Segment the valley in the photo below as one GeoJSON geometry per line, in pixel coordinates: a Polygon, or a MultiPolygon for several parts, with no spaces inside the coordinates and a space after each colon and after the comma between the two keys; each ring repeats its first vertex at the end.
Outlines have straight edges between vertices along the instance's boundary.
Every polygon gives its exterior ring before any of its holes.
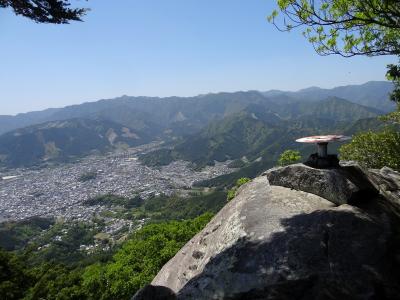
{"type": "Polygon", "coordinates": [[[33,169],[13,169],[0,174],[4,180],[0,180],[0,221],[10,221],[21,220],[33,217],[42,217],[59,218],[70,221],[89,221],[95,216],[101,214],[106,208],[100,205],[85,205],[85,201],[100,195],[114,195],[127,198],[137,196],[143,199],[161,195],[170,195],[182,193],[190,189],[194,183],[229,173],[235,170],[227,167],[229,161],[209,166],[197,172],[191,169],[188,162],[176,161],[168,165],[160,167],[148,167],[141,164],[138,160],[138,155],[154,150],[159,147],[158,142],[131,148],[125,151],[114,152],[104,155],[90,155],[74,163],[62,164],[52,167],[33,169]]]}
{"type": "Polygon", "coordinates": [[[281,91],[260,92],[256,91],[208,94],[194,97],[131,97],[127,96],[13,116],[0,116],[0,203],[0,222],[21,220],[37,217],[82,221],[88,221],[106,211],[105,204],[85,205],[86,202],[100,196],[109,195],[130,199],[137,197],[145,200],[162,195],[187,194],[195,187],[202,189],[210,187],[229,188],[241,177],[255,177],[263,170],[275,165],[280,154],[287,149],[298,149],[304,157],[312,152],[313,148],[296,144],[294,139],[308,135],[335,133],[351,134],[383,126],[377,117],[384,113],[373,105],[365,106],[370,100],[367,92],[373,90],[376,97],[384,98],[392,86],[386,82],[370,82],[363,85],[343,87],[327,90],[308,89],[290,93],[281,91]]]}

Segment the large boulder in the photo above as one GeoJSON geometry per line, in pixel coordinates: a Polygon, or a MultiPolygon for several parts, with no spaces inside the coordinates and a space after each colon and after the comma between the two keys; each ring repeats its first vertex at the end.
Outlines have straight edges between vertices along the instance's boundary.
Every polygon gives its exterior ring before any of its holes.
{"type": "Polygon", "coordinates": [[[368,170],[368,177],[370,181],[374,186],[380,193],[391,205],[391,210],[395,213],[400,217],[400,173],[393,170],[393,169],[386,167],[379,170],[368,170]]]}
{"type": "MultiPolygon", "coordinates": [[[[235,199],[227,204],[209,224],[185,246],[181,249],[175,257],[165,265],[151,284],[166,286],[176,292],[180,291],[189,281],[202,273],[211,260],[232,247],[238,246],[243,247],[243,243],[250,243],[263,241],[275,233],[286,231],[280,220],[299,214],[309,213],[320,209],[332,207],[332,203],[317,196],[280,187],[269,186],[267,177],[261,177],[256,179],[241,190],[235,199]]],[[[218,265],[225,272],[228,265],[218,265]]],[[[228,260],[233,262],[236,258],[228,256],[228,260]]],[[[214,276],[208,280],[210,284],[214,281],[214,276]]],[[[255,272],[251,277],[257,277],[259,272],[255,272]]],[[[243,289],[242,285],[238,285],[235,289],[243,289]]],[[[228,278],[225,279],[229,284],[228,278]]]]}
{"type": "MultiPolygon", "coordinates": [[[[166,287],[176,294],[176,299],[229,299],[233,300],[246,299],[398,299],[400,294],[400,258],[398,233],[399,223],[396,215],[392,215],[385,197],[376,193],[358,194],[365,198],[353,205],[346,204],[338,205],[338,201],[328,200],[314,194],[270,184],[267,173],[240,188],[236,197],[227,204],[211,221],[205,228],[190,241],[167,263],[153,280],[152,285],[166,287]]],[[[358,183],[371,187],[370,174],[354,179],[355,173],[350,172],[347,179],[359,189],[358,183]]],[[[307,171],[311,178],[320,176],[320,170],[312,169],[307,171]]],[[[295,171],[286,169],[284,176],[293,176],[295,171]]],[[[326,181],[328,185],[337,184],[337,181],[326,181]]],[[[326,190],[335,191],[335,187],[327,186],[326,190]]],[[[298,171],[299,166],[290,166],[298,171]]]]}
{"type": "Polygon", "coordinates": [[[340,168],[321,169],[317,169],[301,164],[296,164],[283,167],[272,168],[263,174],[267,177],[271,185],[276,185],[311,193],[318,195],[336,204],[340,204],[353,203],[364,198],[364,195],[377,192],[368,180],[366,175],[358,165],[350,164],[340,168]]]}

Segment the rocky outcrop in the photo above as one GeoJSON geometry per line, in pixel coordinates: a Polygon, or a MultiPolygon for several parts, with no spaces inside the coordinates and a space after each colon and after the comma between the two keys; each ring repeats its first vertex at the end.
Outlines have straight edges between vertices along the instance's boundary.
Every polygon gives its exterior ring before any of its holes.
{"type": "Polygon", "coordinates": [[[277,185],[318,195],[334,203],[339,204],[353,203],[359,200],[363,200],[365,195],[377,192],[359,166],[355,164],[348,164],[340,168],[322,169],[317,169],[309,167],[303,164],[290,165],[290,166],[275,168],[271,169],[264,173],[268,178],[271,185],[277,185]]]}
{"type": "Polygon", "coordinates": [[[219,212],[206,227],[182,248],[162,269],[151,284],[166,287],[174,292],[176,299],[381,299],[397,299],[400,292],[400,267],[400,245],[398,237],[399,219],[388,206],[394,206],[398,191],[399,176],[396,172],[387,170],[365,172],[356,165],[348,165],[339,170],[319,170],[297,165],[272,170],[240,188],[236,197],[219,212]],[[292,183],[292,188],[271,185],[275,183],[292,183]],[[383,190],[388,192],[393,199],[389,201],[383,190]],[[343,197],[338,202],[331,194],[343,197]],[[313,188],[316,183],[323,191],[313,188]],[[286,178],[277,179],[278,175],[286,178]]]}
{"type": "MultiPolygon", "coordinates": [[[[280,187],[269,186],[267,177],[261,177],[256,179],[239,192],[238,196],[224,207],[216,217],[175,256],[173,260],[166,264],[163,269],[151,283],[155,285],[164,285],[176,292],[180,291],[191,279],[202,273],[211,259],[232,248],[240,245],[245,248],[247,243],[252,244],[268,239],[271,235],[286,230],[280,220],[299,214],[310,213],[319,209],[333,207],[332,203],[317,196],[280,187]]],[[[229,266],[236,259],[227,254],[228,261],[218,264],[222,272],[227,271],[229,266]]],[[[215,273],[216,277],[206,277],[200,285],[200,289],[206,284],[219,284],[213,280],[219,276],[215,273]]],[[[254,274],[248,273],[252,277],[257,277],[260,270],[253,270],[254,274]]],[[[232,278],[224,278],[224,280],[233,284],[232,278]]],[[[252,283],[258,285],[258,279],[252,283]]]]}
{"type": "Polygon", "coordinates": [[[385,198],[392,206],[392,211],[400,217],[400,174],[387,167],[385,167],[379,170],[369,170],[368,175],[370,181],[374,186],[385,198]]]}

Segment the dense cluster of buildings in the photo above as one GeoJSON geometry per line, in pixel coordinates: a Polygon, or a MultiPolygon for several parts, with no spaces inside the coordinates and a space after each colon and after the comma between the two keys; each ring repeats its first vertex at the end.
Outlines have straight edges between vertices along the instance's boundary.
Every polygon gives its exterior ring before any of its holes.
{"type": "Polygon", "coordinates": [[[150,168],[140,163],[138,155],[152,149],[153,145],[145,145],[130,149],[122,153],[112,153],[102,156],[97,155],[89,156],[77,162],[39,169],[17,169],[9,171],[0,175],[3,179],[0,183],[0,221],[25,219],[33,216],[52,217],[59,217],[66,219],[88,220],[105,208],[98,205],[92,206],[82,205],[86,200],[100,195],[111,194],[127,197],[138,195],[144,198],[159,194],[171,194],[180,189],[190,188],[194,182],[207,179],[233,171],[227,167],[227,163],[218,163],[212,167],[208,167],[201,171],[194,171],[189,168],[189,163],[181,161],[174,162],[167,166],[156,168],[150,168]],[[85,181],[81,179],[83,174],[96,173],[95,177],[85,181]]]}

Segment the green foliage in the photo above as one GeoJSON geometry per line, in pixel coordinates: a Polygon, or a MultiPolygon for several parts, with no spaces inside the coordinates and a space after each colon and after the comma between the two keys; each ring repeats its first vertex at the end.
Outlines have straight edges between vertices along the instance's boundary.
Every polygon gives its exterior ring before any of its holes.
{"type": "MultiPolygon", "coordinates": [[[[277,0],[278,8],[283,14],[283,27],[278,25],[278,27],[284,30],[288,30],[305,25],[307,27],[302,34],[311,42],[318,53],[323,55],[330,54],[340,54],[344,56],[365,55],[386,55],[390,54],[398,55],[400,52],[400,27],[399,23],[400,15],[400,2],[396,0],[378,1],[352,0],[325,0],[321,1],[305,0],[277,0]]],[[[278,20],[278,12],[274,11],[268,18],[270,22],[277,24],[278,20]]]]}
{"type": "Polygon", "coordinates": [[[29,241],[33,238],[38,236],[42,231],[48,229],[55,222],[51,219],[35,217],[33,218],[17,222],[5,222],[0,224],[0,246],[6,250],[17,250],[22,248],[26,246],[29,241]]]}
{"type": "Polygon", "coordinates": [[[301,156],[299,151],[293,150],[285,150],[280,156],[278,161],[278,165],[283,166],[284,166],[298,162],[301,160],[301,156]]]}
{"type": "Polygon", "coordinates": [[[42,235],[36,238],[32,244],[24,250],[26,257],[26,262],[30,265],[39,265],[47,262],[56,264],[61,263],[71,267],[84,264],[94,258],[84,252],[79,250],[80,245],[88,245],[93,243],[94,237],[101,229],[101,228],[93,224],[78,222],[74,223],[59,223],[55,225],[49,230],[42,235]]]}
{"type": "Polygon", "coordinates": [[[229,188],[227,195],[227,201],[229,201],[233,199],[236,195],[236,189],[234,188],[230,189],[229,188]]]}
{"type": "Polygon", "coordinates": [[[340,157],[344,160],[354,160],[367,167],[374,168],[379,168],[386,166],[396,169],[400,169],[400,132],[390,128],[387,128],[379,132],[374,132],[370,131],[356,135],[355,135],[350,143],[342,146],[340,149],[340,157]]]}
{"type": "Polygon", "coordinates": [[[24,298],[25,300],[48,299],[69,299],[74,300],[87,299],[85,290],[81,288],[81,284],[82,280],[81,275],[83,270],[79,268],[71,270],[62,265],[48,264],[44,264],[33,270],[35,278],[34,283],[30,289],[27,292],[24,298]]]}
{"type": "Polygon", "coordinates": [[[45,263],[39,265],[35,267],[27,266],[25,262],[25,256],[8,253],[0,249],[0,291],[1,299],[9,300],[16,299],[34,300],[39,299],[87,299],[87,293],[81,285],[82,281],[82,273],[83,269],[79,268],[73,269],[69,269],[62,265],[45,263]]]}
{"type": "Polygon", "coordinates": [[[202,193],[188,197],[182,197],[175,195],[170,197],[164,196],[155,197],[147,199],[142,206],[132,211],[132,214],[138,218],[149,218],[154,222],[173,220],[191,219],[208,212],[216,213],[225,205],[226,193],[222,191],[214,191],[207,193],[202,193]]]}
{"type": "Polygon", "coordinates": [[[244,178],[239,178],[236,182],[235,186],[232,188],[228,190],[227,197],[227,201],[229,201],[233,199],[236,195],[237,189],[241,186],[252,180],[250,178],[242,177],[244,178]]]}
{"type": "Polygon", "coordinates": [[[175,255],[178,250],[192,237],[206,225],[211,218],[212,214],[205,214],[193,220],[177,222],[178,221],[148,225],[134,234],[126,244],[118,251],[114,257],[113,262],[105,265],[98,264],[88,267],[83,275],[83,285],[89,294],[90,298],[97,299],[129,299],[139,289],[150,282],[166,262],[175,255]]]}
{"type": "MultiPolygon", "coordinates": [[[[183,221],[173,221],[147,225],[133,234],[107,263],[100,260],[93,261],[87,266],[82,265],[66,266],[58,263],[50,258],[44,261],[36,261],[34,266],[26,264],[27,258],[31,253],[20,254],[16,255],[0,250],[0,295],[4,300],[25,299],[77,299],[101,299],[105,300],[122,299],[130,299],[137,290],[150,282],[168,260],[172,258],[181,247],[210,221],[212,214],[206,213],[194,219],[183,221]]],[[[67,252],[77,245],[75,240],[84,233],[79,230],[83,229],[79,225],[65,240],[65,244],[72,243],[71,248],[64,248],[63,251],[67,252]]],[[[85,242],[87,238],[83,237],[81,242],[85,242]]]]}
{"type": "Polygon", "coordinates": [[[33,278],[25,268],[23,263],[15,254],[9,253],[5,251],[0,248],[0,294],[2,299],[7,300],[21,299],[23,297],[24,293],[28,287],[32,284],[33,278]]]}
{"type": "MultiPolygon", "coordinates": [[[[394,84],[394,89],[392,93],[391,94],[391,100],[397,103],[398,107],[398,111],[399,110],[400,100],[400,65],[397,65],[391,64],[387,66],[388,70],[386,75],[388,80],[392,81],[394,84]]],[[[400,123],[398,117],[396,123],[400,123]]]]}
{"type": "Polygon", "coordinates": [[[236,187],[238,188],[243,185],[251,181],[251,179],[249,178],[241,178],[239,179],[238,179],[236,183],[236,187]]]}
{"type": "Polygon", "coordinates": [[[398,124],[400,124],[400,111],[398,110],[380,117],[380,120],[384,122],[398,124]]]}
{"type": "MultiPolygon", "coordinates": [[[[81,244],[92,244],[94,235],[101,231],[101,221],[94,224],[80,222],[72,223],[57,223],[49,228],[47,223],[40,219],[31,221],[30,226],[39,225],[47,229],[30,241],[26,248],[14,255],[0,250],[0,293],[4,299],[129,299],[138,289],[151,281],[165,263],[191,238],[208,223],[214,213],[218,211],[225,203],[226,193],[221,191],[203,192],[199,191],[186,198],[176,196],[170,197],[163,196],[151,198],[146,201],[135,202],[134,208],[128,205],[129,199],[108,195],[99,198],[97,201],[127,206],[125,210],[131,214],[134,219],[141,214],[143,218],[150,218],[153,223],[145,226],[134,233],[119,247],[115,248],[113,257],[110,252],[101,251],[89,254],[78,249],[81,244]],[[184,221],[165,221],[172,219],[188,219],[184,221]]],[[[7,228],[14,230],[17,238],[25,235],[27,223],[9,223],[7,228]]]]}

